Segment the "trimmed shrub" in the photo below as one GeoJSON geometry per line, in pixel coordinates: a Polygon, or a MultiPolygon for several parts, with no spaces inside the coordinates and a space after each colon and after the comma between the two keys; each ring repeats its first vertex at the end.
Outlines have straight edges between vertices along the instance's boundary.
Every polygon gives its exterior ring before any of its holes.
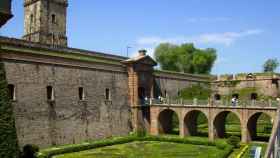
{"type": "Polygon", "coordinates": [[[120,144],[124,144],[136,141],[150,141],[169,142],[187,144],[199,145],[212,146],[217,146],[220,150],[220,148],[224,148],[223,149],[222,155],[218,155],[222,158],[227,158],[223,155],[228,155],[230,154],[232,150],[232,146],[229,145],[224,142],[223,144],[221,140],[218,144],[218,142],[211,142],[204,139],[193,137],[184,138],[174,137],[168,137],[150,136],[140,137],[133,135],[132,136],[124,137],[119,137],[108,139],[100,140],[92,142],[86,142],[81,144],[69,145],[58,147],[56,147],[39,152],[41,153],[36,153],[38,154],[38,158],[51,158],[52,156],[64,154],[68,153],[77,152],[88,150],[101,147],[116,145],[120,144]]]}
{"type": "Polygon", "coordinates": [[[227,139],[227,143],[231,145],[236,148],[239,148],[240,146],[240,138],[236,136],[231,136],[227,139]]]}
{"type": "Polygon", "coordinates": [[[35,145],[28,144],[24,146],[23,149],[22,153],[21,158],[37,158],[36,153],[39,152],[39,147],[35,145]]]}

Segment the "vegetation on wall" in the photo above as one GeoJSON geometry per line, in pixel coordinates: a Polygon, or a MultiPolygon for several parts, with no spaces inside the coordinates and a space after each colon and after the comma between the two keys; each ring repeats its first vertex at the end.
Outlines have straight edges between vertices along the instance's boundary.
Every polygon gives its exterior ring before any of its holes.
{"type": "Polygon", "coordinates": [[[206,100],[210,97],[212,92],[210,86],[208,85],[203,86],[199,84],[195,84],[197,85],[192,85],[192,86],[181,90],[179,94],[179,98],[186,100],[192,100],[196,98],[196,99],[201,100],[206,100]]]}
{"type": "Polygon", "coordinates": [[[6,79],[4,67],[4,65],[0,60],[0,157],[3,158],[15,158],[17,157],[19,153],[19,149],[17,139],[14,116],[13,114],[13,110],[8,94],[8,85],[6,79]]]}
{"type": "Polygon", "coordinates": [[[241,100],[251,100],[251,95],[253,94],[257,94],[257,96],[256,100],[261,100],[268,101],[270,99],[276,99],[271,96],[263,95],[265,94],[260,93],[259,89],[256,87],[247,87],[245,88],[239,89],[235,89],[230,92],[230,94],[226,95],[222,95],[221,98],[223,100],[231,100],[231,99],[234,94],[238,94],[238,99],[241,100]]]}

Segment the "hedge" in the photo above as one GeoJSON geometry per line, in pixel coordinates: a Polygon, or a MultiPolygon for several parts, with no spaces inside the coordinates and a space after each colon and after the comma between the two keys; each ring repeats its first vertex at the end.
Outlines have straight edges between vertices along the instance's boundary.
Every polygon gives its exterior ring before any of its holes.
{"type": "Polygon", "coordinates": [[[0,61],[0,157],[3,158],[16,158],[19,154],[19,150],[15,125],[15,123],[12,105],[8,95],[8,85],[5,72],[4,65],[2,61],[0,61]]]}
{"type": "Polygon", "coordinates": [[[143,137],[133,136],[130,136],[126,137],[119,137],[101,140],[92,142],[88,142],[80,144],[73,145],[69,145],[58,147],[56,147],[40,151],[38,154],[37,152],[38,158],[51,158],[52,156],[64,154],[68,153],[77,152],[88,150],[101,147],[110,146],[120,144],[124,144],[136,141],[152,141],[169,142],[187,144],[199,145],[212,146],[216,146],[220,149],[224,149],[223,150],[219,156],[219,158],[226,158],[231,152],[233,148],[233,147],[227,144],[223,141],[219,141],[213,142],[203,140],[190,137],[190,138],[169,137],[165,137],[147,136],[143,137]]]}

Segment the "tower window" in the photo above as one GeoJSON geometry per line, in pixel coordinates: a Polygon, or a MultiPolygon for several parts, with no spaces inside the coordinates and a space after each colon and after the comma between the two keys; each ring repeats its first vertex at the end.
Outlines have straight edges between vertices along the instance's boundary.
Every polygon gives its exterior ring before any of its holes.
{"type": "Polygon", "coordinates": [[[85,100],[85,96],[84,89],[83,87],[79,87],[79,100],[85,100]]]}
{"type": "Polygon", "coordinates": [[[54,14],[52,14],[51,17],[52,24],[55,24],[56,22],[56,15],[54,14]]]}
{"type": "Polygon", "coordinates": [[[30,26],[29,24],[30,28],[29,29],[30,33],[32,33],[32,29],[34,20],[34,17],[32,13],[30,16],[30,26]]]}
{"type": "Polygon", "coordinates": [[[16,100],[15,93],[15,86],[11,84],[9,84],[8,87],[9,99],[13,100],[14,102],[16,100]]]}
{"type": "Polygon", "coordinates": [[[105,93],[105,99],[107,100],[111,100],[111,98],[110,89],[108,88],[106,88],[105,93]]]}
{"type": "Polygon", "coordinates": [[[47,99],[50,100],[54,100],[54,96],[53,87],[51,86],[47,86],[47,99]]]}

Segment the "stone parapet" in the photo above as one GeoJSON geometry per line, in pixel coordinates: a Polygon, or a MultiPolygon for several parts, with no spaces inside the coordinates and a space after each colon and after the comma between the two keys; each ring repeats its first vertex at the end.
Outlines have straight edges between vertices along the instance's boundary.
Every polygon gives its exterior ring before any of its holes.
{"type": "Polygon", "coordinates": [[[184,73],[168,71],[156,70],[154,72],[154,76],[158,78],[165,78],[178,80],[182,80],[202,82],[210,82],[215,79],[215,76],[209,75],[200,75],[184,73]]]}

